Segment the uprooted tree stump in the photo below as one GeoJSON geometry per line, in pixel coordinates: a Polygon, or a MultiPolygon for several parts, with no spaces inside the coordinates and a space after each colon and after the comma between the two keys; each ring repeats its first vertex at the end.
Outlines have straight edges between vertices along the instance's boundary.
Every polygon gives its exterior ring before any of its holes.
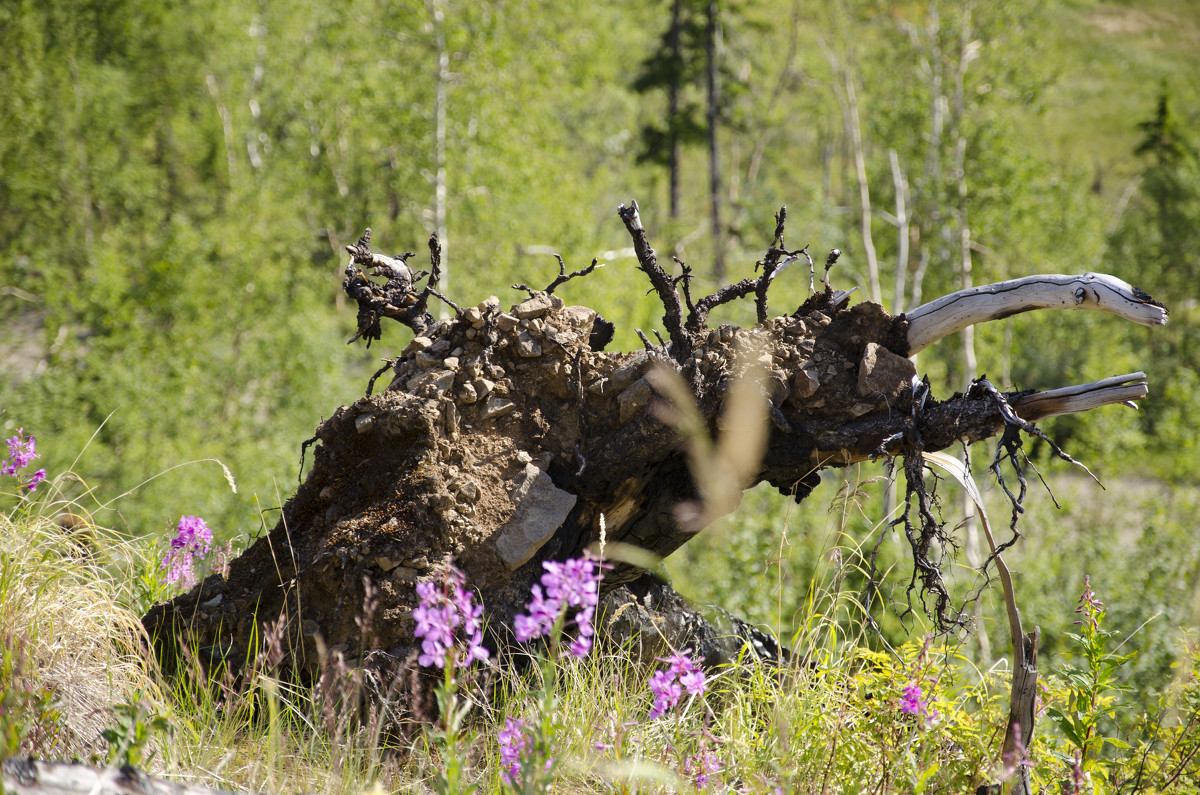
{"type": "MultiPolygon", "coordinates": [[[[432,271],[424,288],[405,260],[371,252],[369,231],[351,250],[344,289],[359,303],[357,338],[379,339],[381,318],[395,318],[418,334],[391,367],[391,385],[336,411],[316,429],[312,467],[272,530],[231,563],[228,578],[213,575],[188,593],[154,608],[143,620],[167,663],[183,641],[199,649],[203,660],[237,668],[249,658],[263,622],[284,618],[291,664],[316,674],[319,647],[371,666],[409,658],[414,651],[415,585],[453,559],[482,598],[493,648],[501,647],[545,561],[578,557],[603,539],[611,550],[623,544],[666,557],[732,504],[719,504],[690,471],[689,445],[660,409],[670,382],[685,385],[701,423],[714,432],[736,383],[755,370],[767,429],[762,457],[736,486],[736,492],[763,481],[800,501],[817,485],[819,470],[879,457],[912,456],[1005,433],[1007,440],[1041,418],[1139,399],[1148,392],[1141,373],[1049,392],[1000,393],[985,382],[941,402],[933,398],[908,356],[967,325],[1037,308],[1100,309],[1145,325],[1165,324],[1167,311],[1143,292],[1109,275],[1035,276],[952,294],[899,317],[830,289],[827,278],[794,313],[770,318],[766,305],[771,281],[787,265],[812,262],[806,250],[787,251],[783,243],[784,212],[757,275],[693,301],[687,270],[675,278],[658,264],[634,204],[620,209],[640,264],[664,306],[666,339],[634,352],[606,352],[613,328],[591,307],[565,305],[554,289],[597,266],[556,278],[508,310],[494,297],[435,323],[426,303],[438,295],[439,247],[430,240],[432,271]],[[706,325],[712,308],[754,295],[759,322],[752,328],[706,325]],[[376,593],[372,635],[364,639],[360,619],[368,582],[376,593]],[[387,279],[384,285],[366,278],[366,268],[387,279]]],[[[691,645],[711,663],[729,659],[747,643],[762,658],[784,655],[768,636],[731,617],[717,619],[694,608],[629,558],[618,558],[601,585],[611,617],[600,635],[641,636],[643,656],[691,645]]],[[[926,520],[925,496],[910,479],[910,513],[903,520],[916,556],[913,582],[940,622],[955,621],[937,563],[928,559],[940,528],[926,520]]],[[[905,468],[920,478],[921,463],[905,468]]]]}

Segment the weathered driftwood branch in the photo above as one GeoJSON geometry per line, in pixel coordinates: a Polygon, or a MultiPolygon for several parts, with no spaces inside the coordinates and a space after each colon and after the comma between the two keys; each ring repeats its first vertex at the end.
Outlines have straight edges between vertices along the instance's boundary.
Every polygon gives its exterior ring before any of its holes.
{"type": "Polygon", "coordinates": [[[23,758],[5,759],[1,770],[4,792],[16,795],[233,795],[229,791],[179,783],[155,777],[133,767],[111,768],[94,768],[85,764],[53,763],[23,758]]]}
{"type": "Polygon", "coordinates": [[[972,325],[1036,309],[1086,309],[1108,312],[1142,325],[1151,326],[1166,324],[1168,313],[1166,308],[1141,290],[1116,277],[1104,274],[1086,273],[1078,276],[1043,274],[961,290],[920,306],[907,314],[909,354],[915,354],[934,342],[972,325]]]}
{"type": "Polygon", "coordinates": [[[1148,389],[1145,372],[1136,372],[1085,384],[1023,395],[1014,399],[1011,403],[1023,419],[1032,422],[1059,415],[1084,412],[1107,405],[1121,404],[1136,408],[1134,401],[1147,397],[1148,389]]]}

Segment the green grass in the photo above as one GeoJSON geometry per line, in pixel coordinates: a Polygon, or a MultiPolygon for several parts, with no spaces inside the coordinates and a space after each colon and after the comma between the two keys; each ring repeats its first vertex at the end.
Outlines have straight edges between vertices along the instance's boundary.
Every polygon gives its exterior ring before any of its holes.
{"type": "MultiPolygon", "coordinates": [[[[341,794],[424,791],[504,792],[498,737],[507,717],[524,719],[544,744],[522,762],[528,772],[554,759],[549,775],[526,781],[526,792],[685,792],[697,790],[698,759],[716,759],[704,790],[751,792],[963,792],[1005,776],[1001,748],[1007,711],[1008,666],[1001,638],[985,660],[970,637],[931,639],[918,618],[897,621],[894,601],[877,601],[871,612],[884,624],[883,636],[868,627],[861,589],[875,484],[850,480],[834,495],[818,493],[802,507],[787,508],[756,491],[726,529],[688,546],[695,569],[708,566],[715,587],[748,563],[735,557],[722,571],[714,561],[743,535],[752,514],[764,556],[750,572],[740,604],[732,587],[697,595],[724,598],[727,607],[778,619],[804,660],[779,672],[744,661],[709,673],[708,691],[651,720],[650,671],[621,649],[600,647],[585,659],[546,659],[523,674],[505,671],[484,691],[467,672],[451,695],[467,707],[448,738],[443,723],[401,736],[359,708],[360,673],[335,659],[318,685],[299,689],[273,662],[268,645],[240,676],[204,677],[198,664],[165,678],[146,656],[138,615],[162,588],[158,546],[128,541],[97,527],[70,535],[49,517],[63,505],[25,500],[0,520],[0,633],[6,640],[0,688],[3,753],[36,754],[44,758],[135,762],[176,780],[230,789],[341,794]],[[905,689],[919,684],[930,712],[922,716],[902,711],[905,689]],[[453,789],[445,785],[449,769],[461,777],[453,789]],[[806,530],[813,517],[824,531],[806,530]]],[[[1164,493],[1151,484],[1122,483],[1103,496],[1063,478],[1054,480],[1067,509],[1052,532],[1034,533],[1042,508],[1031,509],[1030,537],[1011,558],[1019,573],[1018,599],[1048,639],[1041,656],[1044,707],[1030,751],[1034,783],[1069,792],[1192,792],[1200,779],[1200,646],[1185,631],[1196,624],[1194,607],[1128,630],[1152,605],[1153,577],[1123,585],[1112,582],[1113,562],[1136,549],[1140,568],[1182,564],[1196,549],[1185,545],[1195,495],[1164,493]],[[1080,562],[1093,562],[1093,586],[1108,605],[1089,640],[1076,624],[1080,562]],[[1154,666],[1123,655],[1152,648],[1154,666]],[[1072,791],[1072,768],[1091,782],[1072,791]]],[[[886,550],[889,588],[901,592],[907,578],[902,556],[886,550]]],[[[1155,598],[1179,599],[1195,580],[1159,585],[1155,598]]],[[[982,614],[998,617],[991,599],[983,600],[982,614]]]]}

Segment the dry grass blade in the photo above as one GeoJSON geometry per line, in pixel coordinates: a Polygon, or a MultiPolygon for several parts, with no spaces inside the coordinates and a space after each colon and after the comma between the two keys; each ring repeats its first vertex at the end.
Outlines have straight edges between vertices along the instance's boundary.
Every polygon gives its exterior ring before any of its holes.
{"type": "Polygon", "coordinates": [[[767,399],[764,391],[765,369],[756,359],[760,351],[749,345],[742,347],[735,358],[734,372],[741,374],[730,378],[723,409],[717,421],[719,431],[716,441],[712,438],[692,392],[678,372],[666,366],[656,366],[646,375],[651,384],[666,400],[666,405],[659,408],[660,419],[674,427],[687,444],[689,463],[700,500],[679,505],[677,517],[683,528],[695,532],[737,508],[745,489],[753,482],[765,450],[768,436],[767,399]]]}
{"type": "Polygon", "coordinates": [[[101,748],[100,732],[111,724],[110,706],[129,702],[140,694],[156,692],[143,652],[148,645],[139,617],[114,599],[121,589],[99,561],[124,543],[98,528],[88,528],[87,536],[71,535],[52,520],[38,517],[16,520],[0,514],[0,636],[23,646],[30,666],[27,675],[38,692],[49,692],[59,716],[52,750],[59,758],[86,757],[101,748]]]}

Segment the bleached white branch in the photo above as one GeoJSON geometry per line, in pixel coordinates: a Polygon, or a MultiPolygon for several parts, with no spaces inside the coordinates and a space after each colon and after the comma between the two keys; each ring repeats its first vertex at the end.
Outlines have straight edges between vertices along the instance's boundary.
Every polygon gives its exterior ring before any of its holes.
{"type": "Polygon", "coordinates": [[[1108,312],[1144,326],[1164,325],[1167,321],[1168,311],[1143,291],[1118,278],[1106,274],[1086,273],[1081,275],[1043,274],[961,290],[920,306],[907,314],[909,353],[914,354],[936,341],[977,323],[1004,318],[1019,313],[1039,309],[1084,309],[1108,312]]]}
{"type": "Polygon", "coordinates": [[[1148,393],[1145,372],[1136,372],[1089,383],[1040,392],[1013,399],[1010,404],[1021,418],[1031,422],[1054,416],[1091,410],[1105,405],[1120,404],[1133,405],[1132,401],[1144,398],[1148,393]]]}

